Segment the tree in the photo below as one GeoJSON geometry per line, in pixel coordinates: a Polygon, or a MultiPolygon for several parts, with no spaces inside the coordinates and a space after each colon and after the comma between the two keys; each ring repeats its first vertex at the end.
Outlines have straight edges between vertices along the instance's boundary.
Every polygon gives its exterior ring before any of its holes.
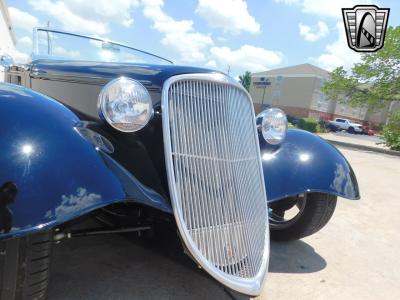
{"type": "Polygon", "coordinates": [[[248,71],[247,70],[244,74],[239,76],[239,80],[240,82],[247,91],[249,91],[251,82],[251,73],[248,71]]]}
{"type": "Polygon", "coordinates": [[[400,152],[400,112],[395,112],[390,115],[388,122],[384,127],[382,132],[385,142],[385,144],[393,150],[399,150],[400,152]]]}
{"type": "Polygon", "coordinates": [[[346,72],[343,67],[338,67],[332,72],[329,80],[323,85],[322,90],[329,98],[339,101],[349,101],[350,105],[355,106],[367,106],[373,110],[386,106],[388,102],[395,101],[400,101],[400,26],[388,28],[383,48],[376,52],[362,54],[361,62],[354,65],[350,72],[346,72]]]}

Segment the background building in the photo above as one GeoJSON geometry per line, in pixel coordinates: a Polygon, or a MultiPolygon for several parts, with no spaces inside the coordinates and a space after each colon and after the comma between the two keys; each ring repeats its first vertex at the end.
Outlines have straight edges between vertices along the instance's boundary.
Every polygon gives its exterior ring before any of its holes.
{"type": "MultiPolygon", "coordinates": [[[[15,50],[16,40],[14,33],[12,29],[10,18],[9,16],[7,4],[5,0],[0,0],[0,55],[8,53],[10,55],[14,54],[15,50]]],[[[0,82],[4,80],[4,75],[1,65],[0,68],[0,82]]]]}
{"type": "Polygon", "coordinates": [[[378,126],[386,121],[389,111],[395,109],[400,109],[398,103],[390,105],[379,112],[373,113],[368,112],[367,107],[352,107],[344,103],[331,100],[327,98],[321,90],[322,85],[329,77],[329,72],[311,64],[306,63],[298,65],[261,72],[252,74],[252,78],[250,88],[250,93],[253,99],[256,112],[262,110],[263,105],[269,105],[282,108],[287,114],[297,118],[306,117],[313,117],[318,119],[331,120],[334,118],[346,118],[360,123],[371,122],[378,126]]]}

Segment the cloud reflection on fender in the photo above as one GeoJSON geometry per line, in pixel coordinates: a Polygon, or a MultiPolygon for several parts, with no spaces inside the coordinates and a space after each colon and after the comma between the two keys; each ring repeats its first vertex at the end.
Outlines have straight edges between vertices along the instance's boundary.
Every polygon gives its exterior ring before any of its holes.
{"type": "Polygon", "coordinates": [[[101,195],[93,193],[88,193],[85,188],[81,187],[77,189],[76,193],[68,196],[64,195],[61,196],[62,201],[60,205],[53,210],[46,211],[45,218],[49,219],[54,218],[59,218],[63,216],[79,211],[92,206],[99,202],[101,199],[101,195]]]}

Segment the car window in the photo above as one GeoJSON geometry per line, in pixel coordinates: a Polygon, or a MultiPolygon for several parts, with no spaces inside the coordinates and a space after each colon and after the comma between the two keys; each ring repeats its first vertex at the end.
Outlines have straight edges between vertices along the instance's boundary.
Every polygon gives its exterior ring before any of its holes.
{"type": "Polygon", "coordinates": [[[336,119],[336,122],[340,122],[344,123],[346,121],[342,119],[336,119]]]}

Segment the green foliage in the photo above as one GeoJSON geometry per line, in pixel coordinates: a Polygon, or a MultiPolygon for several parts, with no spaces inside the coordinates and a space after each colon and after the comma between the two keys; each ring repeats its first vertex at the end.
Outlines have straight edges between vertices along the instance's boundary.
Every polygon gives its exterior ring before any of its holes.
{"type": "Polygon", "coordinates": [[[387,125],[384,126],[382,133],[383,137],[385,141],[385,144],[393,150],[400,150],[400,112],[396,112],[391,114],[388,121],[387,125]]]}
{"type": "Polygon", "coordinates": [[[316,128],[316,133],[326,133],[327,131],[325,127],[320,124],[318,124],[316,128]]]}
{"type": "Polygon", "coordinates": [[[395,27],[389,27],[386,34],[385,43],[383,48],[376,52],[362,54],[361,62],[354,65],[351,72],[347,72],[341,67],[335,69],[331,74],[330,79],[323,85],[322,90],[329,98],[339,101],[347,101],[348,98],[352,106],[361,106],[366,105],[373,110],[384,107],[390,101],[400,101],[400,26],[395,27]]]}
{"type": "Polygon", "coordinates": [[[248,71],[247,70],[244,74],[239,76],[239,80],[240,82],[247,91],[249,91],[251,82],[251,73],[248,71]]]}
{"type": "Polygon", "coordinates": [[[309,131],[310,132],[316,133],[318,129],[317,128],[319,127],[318,120],[313,118],[304,118],[300,119],[298,124],[298,128],[309,131]]]}

